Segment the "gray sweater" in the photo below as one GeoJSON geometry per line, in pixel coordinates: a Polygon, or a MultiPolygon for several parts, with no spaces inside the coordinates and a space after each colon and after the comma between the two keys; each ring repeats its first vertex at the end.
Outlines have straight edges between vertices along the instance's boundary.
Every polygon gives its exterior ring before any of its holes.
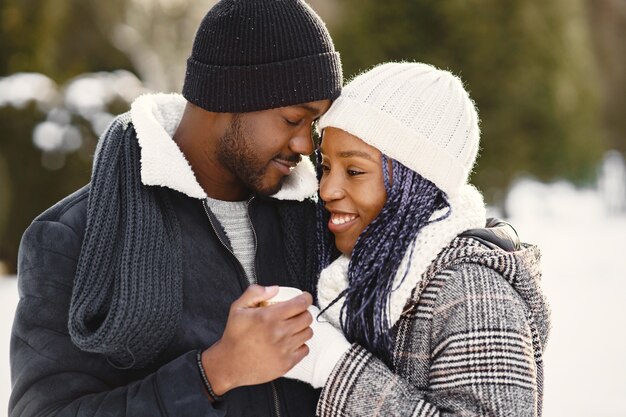
{"type": "Polygon", "coordinates": [[[540,289],[539,252],[535,246],[523,245],[510,253],[479,237],[458,237],[440,253],[424,274],[424,278],[414,290],[402,314],[393,327],[394,339],[393,365],[391,369],[360,346],[354,345],[336,366],[322,392],[316,412],[321,416],[541,416],[543,376],[542,356],[549,328],[549,310],[540,289]]]}

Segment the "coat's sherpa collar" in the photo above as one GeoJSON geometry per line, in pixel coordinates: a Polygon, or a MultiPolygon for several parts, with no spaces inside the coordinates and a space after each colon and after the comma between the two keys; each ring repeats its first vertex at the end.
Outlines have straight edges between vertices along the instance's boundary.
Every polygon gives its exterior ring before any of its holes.
{"type": "MultiPolygon", "coordinates": [[[[133,125],[137,133],[138,141],[141,148],[141,177],[143,185],[155,185],[167,187],[185,194],[193,198],[204,199],[207,195],[197,181],[190,165],[172,137],[181,119],[186,103],[182,95],[176,94],[147,94],[138,98],[132,103],[130,112],[133,125]]],[[[280,191],[271,197],[281,200],[293,200],[302,201],[308,198],[315,198],[317,191],[317,182],[313,165],[308,158],[304,157],[285,181],[280,191]]]]}
{"type": "MultiPolygon", "coordinates": [[[[455,237],[466,230],[484,227],[486,219],[486,212],[482,196],[472,185],[465,185],[459,194],[449,200],[450,206],[450,215],[443,220],[432,223],[421,229],[413,244],[414,249],[409,270],[404,281],[400,283],[401,278],[406,270],[411,251],[407,250],[394,279],[394,284],[389,303],[389,310],[390,328],[394,325],[401,315],[404,307],[409,299],[413,290],[421,279],[423,274],[441,251],[452,242],[455,237]]],[[[342,256],[321,272],[318,284],[318,300],[321,310],[326,307],[348,286],[347,273],[350,259],[342,256]]],[[[340,329],[339,318],[340,311],[343,305],[343,298],[325,312],[325,316],[334,325],[340,329]]],[[[435,213],[433,217],[439,217],[443,213],[435,213]]]]}

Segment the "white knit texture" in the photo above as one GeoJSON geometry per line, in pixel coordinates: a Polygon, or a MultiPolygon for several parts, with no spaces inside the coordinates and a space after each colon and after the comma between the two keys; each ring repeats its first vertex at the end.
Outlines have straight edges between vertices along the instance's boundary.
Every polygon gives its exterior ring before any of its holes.
{"type": "Polygon", "coordinates": [[[460,79],[450,73],[422,63],[387,63],[378,66],[358,76],[345,86],[340,97],[335,101],[327,113],[321,117],[318,125],[320,129],[335,127],[354,135],[433,182],[450,196],[456,194],[467,181],[478,152],[480,132],[477,112],[460,79]]]}

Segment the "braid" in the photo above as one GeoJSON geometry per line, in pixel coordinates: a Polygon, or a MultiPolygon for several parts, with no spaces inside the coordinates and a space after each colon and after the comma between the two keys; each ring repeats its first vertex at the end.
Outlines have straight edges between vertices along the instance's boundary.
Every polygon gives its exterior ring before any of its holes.
{"type": "MultiPolygon", "coordinates": [[[[327,308],[345,296],[345,300],[340,317],[343,331],[349,341],[358,343],[387,363],[391,364],[392,342],[389,324],[388,305],[396,274],[407,250],[414,251],[413,243],[420,230],[429,223],[443,219],[430,219],[437,210],[449,207],[444,193],[430,181],[396,161],[391,159],[392,174],[390,179],[387,167],[389,159],[383,154],[383,176],[388,199],[380,213],[359,236],[353,250],[348,271],[348,287],[327,308]]],[[[322,219],[329,216],[321,205],[318,209],[318,220],[319,255],[322,268],[328,265],[337,254],[332,233],[331,235],[322,219]]],[[[398,285],[404,281],[409,270],[408,266],[398,285]]]]}
{"type": "MultiPolygon", "coordinates": [[[[324,207],[324,201],[320,198],[318,198],[317,210],[316,214],[317,248],[319,271],[320,271],[327,266],[340,255],[340,254],[335,245],[334,235],[328,230],[328,223],[330,219],[330,214],[324,207]]],[[[321,179],[322,173],[322,159],[321,152],[318,148],[315,153],[316,157],[316,172],[318,183],[321,179]]]]}

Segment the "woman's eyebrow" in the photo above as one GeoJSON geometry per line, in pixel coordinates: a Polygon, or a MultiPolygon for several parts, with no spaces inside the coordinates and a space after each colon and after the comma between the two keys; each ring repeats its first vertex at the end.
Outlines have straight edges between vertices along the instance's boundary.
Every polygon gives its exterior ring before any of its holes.
{"type": "Polygon", "coordinates": [[[362,151],[353,150],[351,151],[344,151],[339,153],[338,156],[343,158],[358,157],[370,160],[370,161],[374,161],[374,159],[371,155],[367,153],[362,151]]]}

